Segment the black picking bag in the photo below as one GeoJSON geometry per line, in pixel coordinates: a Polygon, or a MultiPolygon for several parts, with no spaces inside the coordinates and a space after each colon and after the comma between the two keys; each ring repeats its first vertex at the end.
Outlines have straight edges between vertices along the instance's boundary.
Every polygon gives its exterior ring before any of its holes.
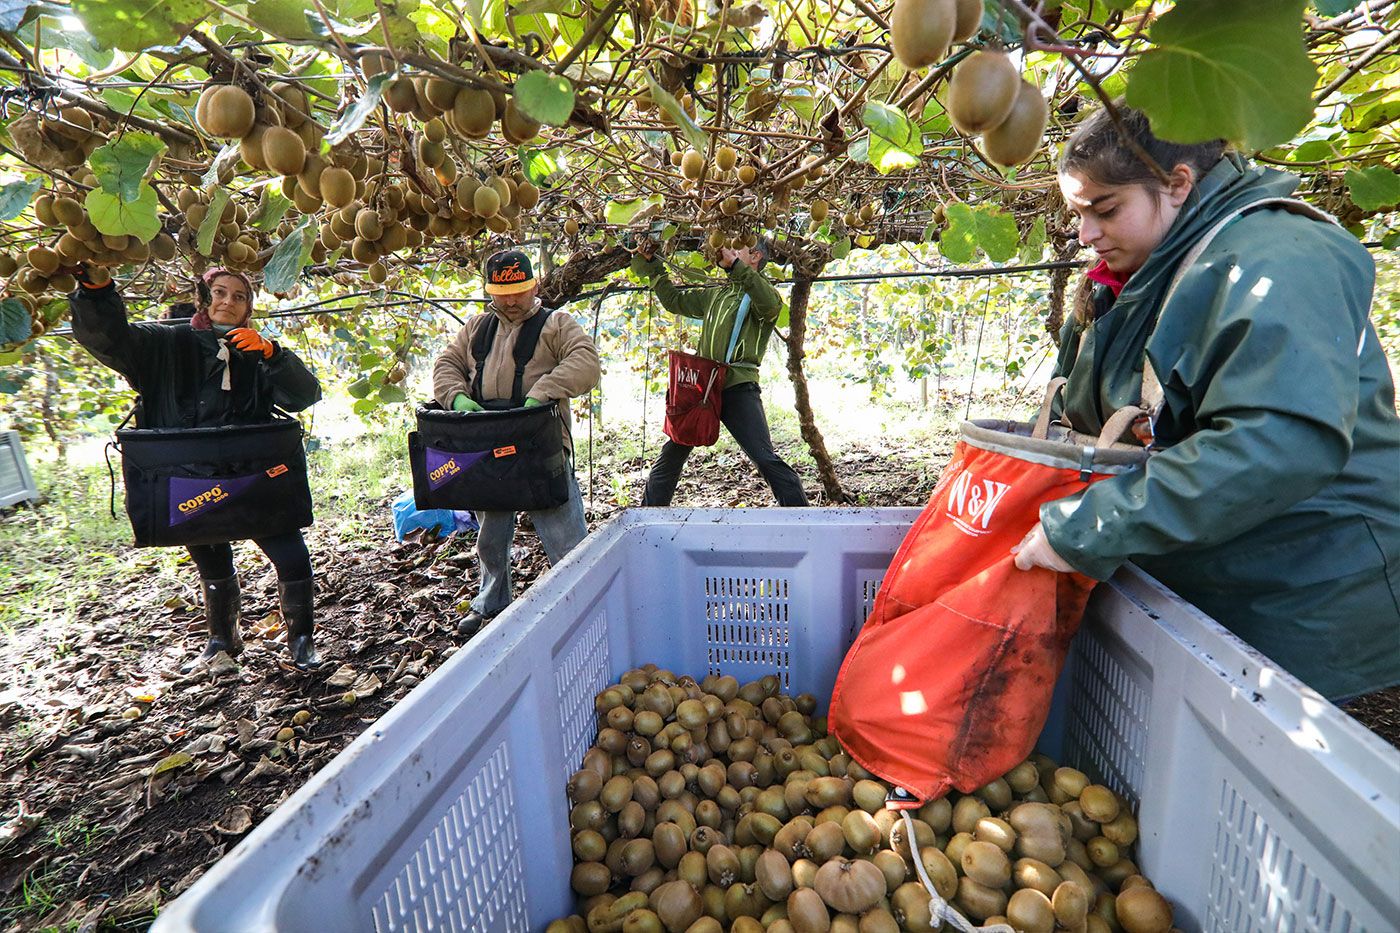
{"type": "Polygon", "coordinates": [[[445,410],[432,404],[417,407],[417,431],[409,433],[408,442],[416,505],[420,510],[441,509],[524,511],[561,507],[569,498],[569,471],[556,400],[536,407],[463,412],[445,410]]]}
{"type": "Polygon", "coordinates": [[[266,423],[198,428],[116,430],[116,447],[121,455],[127,510],[138,547],[215,544],[275,535],[310,526],[313,520],[302,427],[294,418],[282,417],[266,423]]]}

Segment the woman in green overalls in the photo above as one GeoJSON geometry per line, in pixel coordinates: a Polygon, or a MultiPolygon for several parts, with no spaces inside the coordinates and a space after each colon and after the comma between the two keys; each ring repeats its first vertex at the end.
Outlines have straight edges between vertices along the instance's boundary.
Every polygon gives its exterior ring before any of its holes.
{"type": "Polygon", "coordinates": [[[1018,567],[1078,571],[1103,581],[1126,561],[1134,562],[1320,693],[1337,700],[1400,683],[1400,428],[1391,373],[1369,316],[1375,275],[1369,251],[1343,228],[1299,204],[1257,203],[1291,196],[1299,180],[1292,175],[1253,166],[1218,142],[1180,146],[1153,137],[1144,114],[1123,107],[1121,131],[1104,110],[1091,115],[1066,145],[1058,176],[1065,201],[1081,223],[1079,239],[1099,256],[1062,335],[1056,375],[1069,378],[1056,414],[1075,431],[1097,435],[1113,411],[1146,401],[1152,414],[1120,439],[1149,444],[1156,453],[1141,470],[1099,482],[1075,496],[1042,506],[1040,522],[1016,549],[1018,567]],[[1128,138],[1155,160],[1166,180],[1139,158],[1128,138]]]}

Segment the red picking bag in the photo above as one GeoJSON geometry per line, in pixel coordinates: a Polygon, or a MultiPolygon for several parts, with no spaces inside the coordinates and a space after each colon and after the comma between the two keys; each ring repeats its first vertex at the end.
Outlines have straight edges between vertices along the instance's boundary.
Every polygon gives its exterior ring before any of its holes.
{"type": "Polygon", "coordinates": [[[663,429],[665,434],[678,444],[695,447],[713,445],[718,438],[722,395],[728,369],[725,364],[692,354],[679,351],[669,351],[669,379],[666,400],[666,415],[663,429]]]}
{"type": "Polygon", "coordinates": [[[1060,574],[1046,569],[1016,570],[1010,550],[1036,524],[1042,503],[1074,494],[1093,481],[1138,467],[1147,458],[1144,449],[1108,443],[1128,422],[1115,416],[1101,438],[1083,444],[1034,438],[1031,425],[991,421],[964,423],[959,443],[930,500],[896,554],[865,625],[843,661],[832,696],[828,723],[844,749],[867,770],[926,801],[943,796],[951,787],[968,793],[1010,770],[1032,751],[1049,711],[1052,692],[1094,581],[1080,574],[1060,574]]]}

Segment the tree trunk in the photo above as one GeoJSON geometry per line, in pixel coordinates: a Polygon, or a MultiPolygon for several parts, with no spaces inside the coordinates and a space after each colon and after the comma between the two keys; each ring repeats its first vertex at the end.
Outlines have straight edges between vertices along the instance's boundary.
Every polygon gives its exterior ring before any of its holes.
{"type": "Polygon", "coordinates": [[[790,328],[787,340],[787,367],[795,393],[795,399],[802,435],[816,463],[818,474],[828,501],[832,503],[843,503],[850,500],[841,486],[821,433],[816,424],[810,401],[807,382],[803,368],[806,317],[812,282],[809,277],[799,276],[794,279],[790,297],[790,328]]]}

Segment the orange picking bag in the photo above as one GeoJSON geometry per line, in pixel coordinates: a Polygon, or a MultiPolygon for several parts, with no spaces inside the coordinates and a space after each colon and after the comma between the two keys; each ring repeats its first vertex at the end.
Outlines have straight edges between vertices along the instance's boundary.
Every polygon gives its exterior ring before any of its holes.
{"type": "Polygon", "coordinates": [[[968,422],[930,500],[902,543],[881,586],[871,614],[842,663],[831,700],[828,724],[848,754],[867,770],[919,798],[913,805],[943,796],[951,787],[969,793],[1013,768],[1031,752],[1047,717],[1054,687],[1095,580],[1082,575],[1016,569],[1010,551],[1038,521],[1042,503],[1072,495],[1098,479],[1140,467],[1147,455],[1143,448],[1111,443],[1140,411],[1132,407],[1113,417],[1098,440],[1049,428],[1049,401],[1059,386],[1053,384],[1037,425],[1000,421],[968,422]]]}

